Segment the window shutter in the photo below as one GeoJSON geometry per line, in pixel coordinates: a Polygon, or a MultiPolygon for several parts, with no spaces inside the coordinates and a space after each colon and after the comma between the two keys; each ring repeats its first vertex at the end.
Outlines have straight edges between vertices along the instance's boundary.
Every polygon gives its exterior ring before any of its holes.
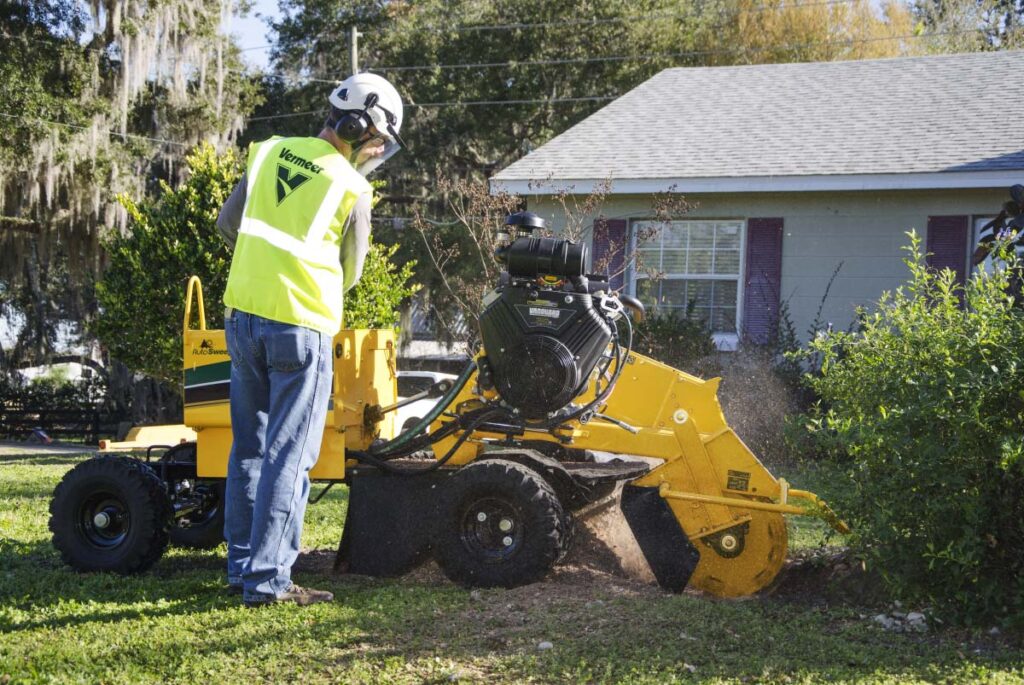
{"type": "Polygon", "coordinates": [[[757,344],[767,344],[778,326],[781,289],[783,218],[752,218],[747,221],[746,252],[746,265],[743,296],[742,329],[743,338],[757,344]]]}
{"type": "Polygon", "coordinates": [[[628,221],[624,219],[612,219],[598,218],[593,225],[593,239],[592,272],[613,274],[610,283],[610,288],[615,290],[623,288],[624,278],[623,269],[625,261],[628,221]]]}
{"type": "Polygon", "coordinates": [[[955,215],[951,216],[928,216],[926,248],[927,252],[926,262],[928,266],[937,270],[948,268],[955,272],[957,281],[961,283],[965,282],[967,256],[968,234],[970,221],[968,216],[955,215]]]}

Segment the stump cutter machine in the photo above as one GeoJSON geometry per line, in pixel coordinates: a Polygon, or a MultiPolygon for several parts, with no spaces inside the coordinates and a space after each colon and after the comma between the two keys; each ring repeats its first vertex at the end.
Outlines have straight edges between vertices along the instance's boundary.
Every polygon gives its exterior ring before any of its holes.
{"type": "MultiPolygon", "coordinates": [[[[817,515],[844,533],[847,528],[819,498],[772,476],[728,425],[716,397],[719,379],[703,380],[632,351],[632,317],[644,315],[640,302],[611,290],[607,277],[586,274],[587,248],[580,243],[532,235],[544,222],[525,211],[510,217],[497,254],[505,269],[495,289],[486,296],[479,324],[483,348],[454,381],[441,381],[422,394],[437,398],[435,408],[409,429],[396,434],[396,344],[391,330],[343,330],[335,337],[332,394],[319,460],[310,473],[310,480],[349,486],[349,503],[336,565],[350,572],[379,576],[400,575],[433,555],[448,577],[463,585],[511,587],[540,580],[565,553],[574,538],[575,516],[598,502],[615,501],[652,575],[662,587],[676,592],[690,586],[724,598],[750,595],[768,586],[783,566],[787,549],[786,515],[817,515]]],[[[128,442],[103,444],[100,455],[73,468],[55,490],[50,522],[54,543],[68,564],[81,571],[141,572],[157,561],[169,543],[209,548],[222,542],[224,481],[232,440],[229,411],[230,363],[223,330],[207,329],[200,281],[193,276],[188,284],[184,320],[184,425],[141,428],[128,442]],[[199,326],[192,327],[193,301],[199,326]]]]}

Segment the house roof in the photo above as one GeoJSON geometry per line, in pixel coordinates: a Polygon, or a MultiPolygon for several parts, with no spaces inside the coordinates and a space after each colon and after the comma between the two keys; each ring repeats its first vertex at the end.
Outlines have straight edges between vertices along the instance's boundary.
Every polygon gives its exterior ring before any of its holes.
{"type": "Polygon", "coordinates": [[[570,186],[587,193],[593,184],[610,179],[615,193],[653,192],[674,187],[681,192],[724,192],[802,190],[998,187],[1021,181],[1024,164],[1024,119],[1016,110],[1013,94],[1024,70],[1024,50],[877,60],[666,69],[492,177],[492,188],[537,195],[570,186]]]}

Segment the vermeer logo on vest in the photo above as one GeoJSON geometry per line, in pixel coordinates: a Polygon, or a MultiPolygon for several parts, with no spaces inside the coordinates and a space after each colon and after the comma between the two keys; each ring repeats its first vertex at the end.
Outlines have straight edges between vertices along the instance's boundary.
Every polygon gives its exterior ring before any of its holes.
{"type": "Polygon", "coordinates": [[[292,173],[289,168],[281,164],[277,164],[277,203],[278,205],[299,187],[309,180],[311,176],[296,172],[292,173]]]}

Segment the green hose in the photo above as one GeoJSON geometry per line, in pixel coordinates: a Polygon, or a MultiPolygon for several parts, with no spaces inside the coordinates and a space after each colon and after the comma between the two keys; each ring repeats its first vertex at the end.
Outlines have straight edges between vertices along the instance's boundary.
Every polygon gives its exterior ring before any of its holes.
{"type": "Polygon", "coordinates": [[[369,454],[377,454],[394,450],[403,446],[431,424],[452,402],[468,381],[472,374],[476,369],[477,365],[475,360],[471,360],[456,379],[452,387],[421,420],[408,430],[401,433],[390,441],[369,448],[369,454]]]}

